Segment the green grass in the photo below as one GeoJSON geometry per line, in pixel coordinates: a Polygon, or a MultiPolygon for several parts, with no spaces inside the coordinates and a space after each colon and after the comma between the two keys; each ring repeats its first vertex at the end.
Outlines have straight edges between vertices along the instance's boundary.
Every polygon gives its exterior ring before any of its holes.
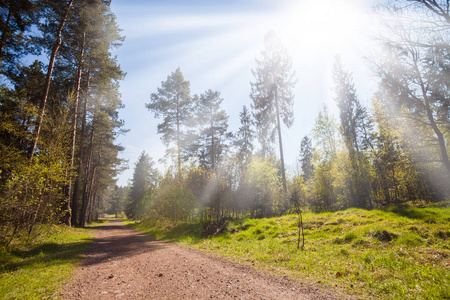
{"type": "Polygon", "coordinates": [[[78,229],[59,226],[41,226],[36,229],[31,243],[19,240],[13,243],[9,249],[0,249],[0,299],[40,299],[51,298],[61,285],[71,279],[71,274],[75,269],[80,258],[85,249],[92,241],[92,233],[89,229],[93,228],[99,224],[94,224],[86,229],[78,229]]]}
{"type": "Polygon", "coordinates": [[[304,213],[305,233],[305,251],[296,250],[297,230],[297,217],[293,215],[263,219],[247,219],[234,221],[229,224],[227,233],[209,238],[201,238],[201,224],[183,224],[173,225],[166,221],[145,221],[131,226],[137,229],[146,232],[160,239],[166,239],[186,244],[196,248],[222,255],[236,261],[251,264],[259,267],[317,283],[325,287],[331,287],[337,292],[350,293],[364,299],[369,298],[380,299],[450,299],[450,208],[396,208],[382,210],[370,210],[352,209],[331,213],[304,213]]]}

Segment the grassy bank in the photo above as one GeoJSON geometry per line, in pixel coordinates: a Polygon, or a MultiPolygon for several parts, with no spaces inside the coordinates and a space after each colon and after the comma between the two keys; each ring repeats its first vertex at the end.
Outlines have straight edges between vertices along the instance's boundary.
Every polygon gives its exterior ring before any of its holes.
{"type": "Polygon", "coordinates": [[[59,226],[45,226],[37,228],[34,233],[29,242],[25,240],[18,240],[8,249],[0,249],[0,299],[37,299],[50,298],[61,285],[63,283],[70,279],[71,274],[74,270],[84,250],[92,241],[93,232],[90,230],[99,224],[95,224],[87,229],[78,229],[59,226]]]}
{"type": "Polygon", "coordinates": [[[277,272],[286,273],[293,277],[302,278],[364,298],[405,299],[450,299],[450,208],[393,208],[385,210],[368,210],[352,209],[331,213],[308,213],[304,215],[306,244],[304,252],[296,249],[297,229],[297,217],[293,215],[264,219],[247,219],[230,222],[226,234],[205,238],[201,238],[202,224],[183,224],[173,225],[166,221],[153,221],[149,220],[130,226],[160,238],[184,243],[196,248],[217,253],[237,261],[247,263],[277,272]]]}

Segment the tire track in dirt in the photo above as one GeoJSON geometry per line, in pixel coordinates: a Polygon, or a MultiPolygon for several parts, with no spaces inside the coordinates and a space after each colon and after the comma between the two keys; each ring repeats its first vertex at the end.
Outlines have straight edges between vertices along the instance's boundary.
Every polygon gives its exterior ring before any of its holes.
{"type": "Polygon", "coordinates": [[[88,249],[72,281],[64,286],[60,292],[54,296],[64,299],[340,299],[326,291],[281,277],[266,274],[247,266],[229,262],[224,259],[211,256],[202,252],[186,248],[173,243],[155,240],[127,227],[120,221],[112,220],[96,231],[96,238],[93,243],[88,249]]]}

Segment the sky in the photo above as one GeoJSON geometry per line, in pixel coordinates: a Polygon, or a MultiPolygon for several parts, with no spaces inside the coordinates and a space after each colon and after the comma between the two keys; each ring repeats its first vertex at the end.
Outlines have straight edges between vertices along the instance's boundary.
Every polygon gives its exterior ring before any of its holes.
{"type": "Polygon", "coordinates": [[[155,0],[112,0],[111,8],[125,37],[123,45],[113,51],[122,69],[127,75],[121,83],[120,91],[125,108],[120,110],[119,114],[129,132],[117,139],[125,148],[120,157],[128,160],[129,169],[118,176],[118,185],[126,185],[132,177],[135,163],[143,150],[150,155],[162,172],[163,166],[157,162],[164,156],[165,148],[157,132],[157,126],[160,122],[144,105],[149,102],[150,96],[179,66],[185,79],[191,82],[191,95],[202,93],[209,89],[219,91],[224,100],[222,105],[229,117],[229,130],[236,131],[240,126],[239,115],[244,105],[250,107],[250,82],[255,80],[250,70],[256,66],[255,59],[260,58],[265,34],[273,30],[280,38],[291,57],[298,81],[294,93],[294,126],[282,129],[285,160],[289,174],[296,173],[301,139],[310,132],[314,125],[314,120],[325,103],[337,116],[333,96],[332,66],[336,56],[340,57],[347,70],[352,72],[358,97],[363,105],[370,106],[370,100],[376,89],[376,77],[372,74],[370,59],[376,48],[372,37],[376,25],[373,9],[378,0],[233,0],[223,1],[215,0],[179,1],[155,0]]]}

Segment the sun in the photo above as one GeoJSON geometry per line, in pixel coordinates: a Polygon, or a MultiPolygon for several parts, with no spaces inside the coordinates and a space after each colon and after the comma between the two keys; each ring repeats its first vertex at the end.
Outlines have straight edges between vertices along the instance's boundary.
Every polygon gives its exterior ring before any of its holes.
{"type": "Polygon", "coordinates": [[[295,3],[293,2],[285,8],[278,18],[276,31],[279,32],[287,47],[293,51],[311,55],[312,54],[321,55],[342,53],[348,51],[350,47],[356,43],[361,42],[361,32],[367,22],[360,11],[361,7],[357,6],[354,0],[306,0],[295,3]]]}

